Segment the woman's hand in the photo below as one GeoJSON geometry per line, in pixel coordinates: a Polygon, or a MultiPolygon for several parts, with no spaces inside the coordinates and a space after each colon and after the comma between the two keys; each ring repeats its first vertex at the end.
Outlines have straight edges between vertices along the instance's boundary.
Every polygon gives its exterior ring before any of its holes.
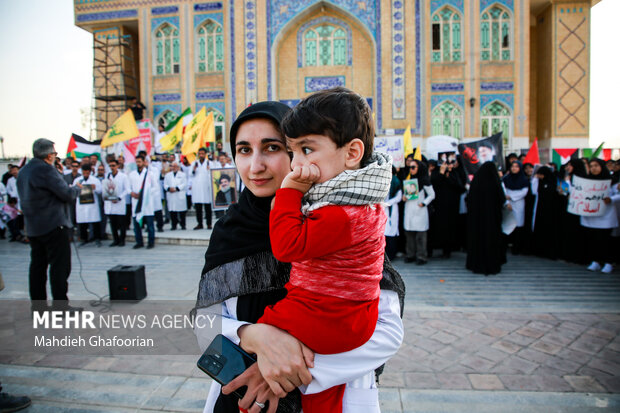
{"type": "Polygon", "coordinates": [[[312,382],[312,376],[308,369],[314,366],[314,353],[306,346],[290,334],[276,327],[265,324],[250,324],[242,327],[237,331],[241,340],[240,345],[247,352],[256,354],[258,360],[257,364],[262,376],[266,381],[275,395],[281,398],[298,386],[312,382]]]}
{"type": "Polygon", "coordinates": [[[603,200],[606,205],[609,205],[612,201],[610,197],[605,197],[603,200]]]}
{"type": "Polygon", "coordinates": [[[247,390],[244,396],[239,402],[240,407],[252,413],[260,413],[262,409],[256,402],[264,404],[268,401],[269,403],[268,413],[275,413],[278,405],[278,398],[271,390],[268,384],[261,375],[258,365],[259,364],[255,363],[243,373],[222,388],[222,393],[226,395],[231,393],[239,388],[243,386],[247,386],[247,390]]]}

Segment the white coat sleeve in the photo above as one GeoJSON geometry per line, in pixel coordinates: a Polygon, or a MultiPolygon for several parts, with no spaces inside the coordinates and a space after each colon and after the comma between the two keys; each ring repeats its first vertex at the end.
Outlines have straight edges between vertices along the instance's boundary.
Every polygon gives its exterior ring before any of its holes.
{"type": "Polygon", "coordinates": [[[511,200],[515,202],[519,201],[525,198],[527,195],[529,188],[525,187],[519,190],[514,190],[512,191],[511,200]]]}
{"type": "Polygon", "coordinates": [[[392,206],[398,204],[402,199],[403,193],[402,195],[402,190],[399,190],[396,195],[392,198],[388,199],[386,202],[387,206],[392,206]]]}
{"type": "Polygon", "coordinates": [[[122,199],[131,193],[131,189],[129,179],[127,175],[123,175],[121,180],[122,182],[123,192],[118,196],[122,199]]]}
{"type": "Polygon", "coordinates": [[[185,175],[186,174],[181,174],[180,177],[180,182],[177,187],[178,187],[179,191],[183,191],[186,189],[187,183],[187,179],[185,175]]]}
{"type": "Polygon", "coordinates": [[[94,193],[99,194],[103,193],[102,192],[102,187],[101,182],[97,179],[95,179],[94,188],[94,193]]]}
{"type": "Polygon", "coordinates": [[[168,173],[165,176],[163,186],[164,184],[164,190],[167,191],[168,191],[171,186],[170,187],[171,180],[168,173]]]}
{"type": "Polygon", "coordinates": [[[232,300],[228,300],[222,303],[214,305],[210,307],[198,309],[196,313],[197,317],[199,316],[208,318],[215,319],[213,323],[214,328],[207,327],[199,328],[198,325],[194,327],[194,332],[197,338],[200,349],[204,352],[218,331],[221,326],[221,334],[239,346],[240,339],[237,332],[240,327],[249,323],[237,320],[231,313],[228,307],[232,301],[236,304],[236,300],[232,300]]]}
{"type": "Polygon", "coordinates": [[[435,193],[433,188],[431,185],[427,185],[423,187],[425,192],[427,195],[423,202],[427,207],[435,198],[435,193]]]}
{"type": "Polygon", "coordinates": [[[352,381],[373,371],[389,360],[398,350],[403,341],[404,331],[400,313],[400,303],[396,292],[385,290],[381,290],[379,305],[379,314],[376,328],[369,341],[357,348],[348,352],[329,355],[315,354],[315,367],[310,370],[314,379],[308,386],[299,387],[303,394],[309,394],[317,393],[334,386],[352,381]]]}

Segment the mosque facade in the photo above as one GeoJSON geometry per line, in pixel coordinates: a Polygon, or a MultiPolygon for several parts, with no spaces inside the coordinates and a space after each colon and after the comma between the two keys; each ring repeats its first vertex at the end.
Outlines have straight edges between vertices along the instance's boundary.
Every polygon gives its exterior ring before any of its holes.
{"type": "Polygon", "coordinates": [[[447,135],[460,139],[483,137],[502,130],[507,150],[527,148],[536,137],[541,147],[587,147],[589,132],[590,8],[599,0],[240,0],[218,1],[160,0],[74,0],[75,24],[94,34],[94,86],[99,110],[114,118],[132,95],[147,105],[146,115],[155,122],[167,122],[189,108],[195,113],[203,107],[215,112],[219,135],[225,141],[230,124],[247,105],[264,100],[279,100],[292,106],[309,94],[328,87],[345,86],[365,97],[373,110],[378,135],[402,134],[409,125],[414,140],[435,135],[447,135]]]}

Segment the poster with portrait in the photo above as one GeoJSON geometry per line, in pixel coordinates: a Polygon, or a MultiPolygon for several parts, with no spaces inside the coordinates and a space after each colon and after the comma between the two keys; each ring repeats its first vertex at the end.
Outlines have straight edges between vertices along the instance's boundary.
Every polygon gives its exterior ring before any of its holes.
{"type": "Polygon", "coordinates": [[[495,163],[499,170],[504,170],[504,163],[502,131],[490,137],[476,141],[466,143],[462,143],[458,145],[459,152],[462,158],[463,164],[468,175],[473,176],[478,170],[483,163],[491,161],[495,163]]]}
{"type": "Polygon", "coordinates": [[[443,164],[452,164],[456,162],[456,153],[452,151],[450,152],[442,152],[438,153],[437,163],[439,167],[443,164]]]}
{"type": "Polygon", "coordinates": [[[80,187],[79,199],[79,203],[82,205],[90,204],[94,204],[95,200],[94,195],[94,185],[90,184],[83,184],[81,188],[80,187]]]}
{"type": "Polygon", "coordinates": [[[211,170],[212,194],[214,202],[213,203],[213,210],[226,210],[231,205],[237,203],[238,199],[238,192],[236,186],[236,174],[237,172],[235,168],[212,168],[211,170]]]}
{"type": "Polygon", "coordinates": [[[102,193],[104,201],[113,201],[121,199],[117,191],[116,183],[111,179],[104,179],[102,182],[102,193]]]}
{"type": "Polygon", "coordinates": [[[419,179],[416,178],[412,179],[408,179],[403,181],[403,190],[404,194],[408,201],[409,200],[415,200],[419,198],[419,187],[418,180],[419,179]]]}

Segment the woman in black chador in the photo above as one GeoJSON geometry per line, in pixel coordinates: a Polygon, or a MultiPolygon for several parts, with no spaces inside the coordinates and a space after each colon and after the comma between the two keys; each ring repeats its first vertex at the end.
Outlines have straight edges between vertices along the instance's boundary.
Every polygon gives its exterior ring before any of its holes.
{"type": "Polygon", "coordinates": [[[452,250],[454,249],[454,234],[457,230],[458,224],[459,206],[461,193],[465,192],[465,182],[462,182],[455,168],[456,164],[452,163],[444,163],[433,171],[431,175],[431,181],[435,194],[435,199],[433,203],[435,210],[435,214],[431,223],[432,230],[431,235],[431,248],[442,248],[444,258],[449,258],[452,250]]]}
{"type": "Polygon", "coordinates": [[[584,178],[587,174],[584,164],[580,159],[572,159],[562,167],[563,171],[560,187],[559,210],[561,222],[560,229],[561,238],[560,239],[560,257],[567,261],[579,264],[587,264],[587,258],[585,257],[583,245],[580,241],[584,239],[584,233],[580,223],[580,216],[572,214],[567,212],[567,208],[570,189],[572,185],[573,176],[584,178]]]}
{"type": "Polygon", "coordinates": [[[533,240],[534,254],[541,257],[552,259],[557,259],[559,254],[559,228],[561,217],[561,201],[559,193],[557,191],[557,179],[553,171],[547,166],[542,166],[536,171],[537,185],[533,184],[532,188],[536,195],[534,210],[533,229],[533,240]]]}
{"type": "Polygon", "coordinates": [[[491,162],[486,162],[479,169],[471,183],[467,200],[468,212],[467,255],[466,268],[473,272],[487,275],[500,273],[502,264],[506,261],[504,245],[502,241],[502,209],[506,199],[495,164],[491,162]]]}

